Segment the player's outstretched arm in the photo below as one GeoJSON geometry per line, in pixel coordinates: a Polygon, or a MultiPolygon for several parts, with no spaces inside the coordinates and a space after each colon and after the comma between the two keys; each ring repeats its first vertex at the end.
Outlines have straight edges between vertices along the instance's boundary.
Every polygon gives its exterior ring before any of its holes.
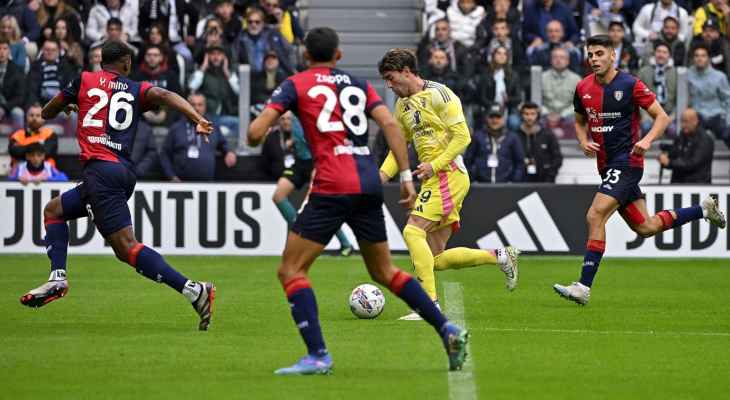
{"type": "Polygon", "coordinates": [[[589,157],[595,157],[600,145],[588,139],[588,131],[587,127],[586,118],[584,114],[576,112],[575,115],[575,122],[576,136],[580,146],[585,155],[589,157]]]}
{"type": "Polygon", "coordinates": [[[250,146],[257,146],[264,140],[270,129],[280,117],[281,113],[275,109],[268,107],[263,110],[259,116],[252,121],[247,132],[247,141],[250,146]]]}
{"type": "Polygon", "coordinates": [[[409,167],[409,161],[406,141],[400,130],[399,126],[386,106],[380,105],[372,109],[370,113],[372,117],[383,131],[391,152],[395,158],[400,172],[401,188],[401,200],[398,202],[405,207],[411,209],[417,195],[412,181],[412,173],[409,167]]]}
{"type": "Polygon", "coordinates": [[[656,99],[646,110],[654,121],[651,128],[644,137],[644,138],[637,142],[632,150],[632,153],[642,155],[646,153],[651,145],[652,142],[662,136],[664,132],[671,122],[671,118],[666,113],[659,103],[656,99]]]}
{"type": "Polygon", "coordinates": [[[212,123],[199,114],[187,100],[175,93],[159,87],[152,87],[145,92],[146,101],[152,104],[166,106],[183,114],[192,122],[196,124],[196,132],[207,135],[213,132],[213,127],[212,123]]]}

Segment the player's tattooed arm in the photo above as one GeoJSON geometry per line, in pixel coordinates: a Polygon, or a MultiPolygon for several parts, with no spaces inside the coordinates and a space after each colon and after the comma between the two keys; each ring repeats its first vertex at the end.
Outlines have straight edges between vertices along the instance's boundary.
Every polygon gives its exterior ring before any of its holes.
{"type": "Polygon", "coordinates": [[[192,122],[196,124],[196,132],[206,135],[206,141],[208,135],[213,132],[213,124],[197,112],[189,102],[182,97],[175,93],[159,87],[152,87],[145,92],[145,98],[147,103],[157,105],[166,106],[179,112],[186,116],[192,122]]]}
{"type": "Polygon", "coordinates": [[[575,115],[575,120],[576,136],[579,142],[581,149],[587,157],[595,157],[598,150],[599,150],[600,146],[599,144],[589,140],[586,120],[586,116],[584,114],[576,112],[575,115]]]}
{"type": "Polygon", "coordinates": [[[250,146],[257,146],[265,139],[271,128],[278,120],[281,114],[278,110],[270,107],[266,107],[257,118],[252,121],[247,132],[247,141],[250,146]]]}
{"type": "Polygon", "coordinates": [[[666,113],[659,103],[656,99],[646,110],[654,121],[652,127],[646,135],[639,141],[635,144],[632,150],[632,153],[640,155],[644,155],[649,149],[652,142],[662,136],[666,128],[671,122],[671,118],[666,113]]]}

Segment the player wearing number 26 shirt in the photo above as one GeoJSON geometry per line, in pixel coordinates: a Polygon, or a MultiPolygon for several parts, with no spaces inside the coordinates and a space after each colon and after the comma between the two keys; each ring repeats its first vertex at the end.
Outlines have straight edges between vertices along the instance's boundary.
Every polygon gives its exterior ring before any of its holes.
{"type": "Polygon", "coordinates": [[[415,195],[405,142],[394,119],[370,84],[335,67],[341,56],[338,34],[330,28],[315,28],[310,30],[305,39],[305,56],[310,63],[310,68],[287,79],[274,92],[264,111],[250,124],[247,141],[253,145],[260,143],[282,114],[289,110],[295,113],[301,122],[313,156],[315,173],[308,203],[297,218],[288,236],[278,275],[290,304],[292,316],[306,345],[308,354],[291,366],[276,370],[276,375],[331,374],[333,361],[325,345],[319,323],[316,301],[307,274],[311,265],[343,223],[347,223],[353,230],[368,270],[374,280],[389,288],[437,330],[445,345],[451,369],[460,369],[465,359],[466,331],[448,322],[414,278],[393,266],[387,244],[383,211],[383,198],[378,167],[368,148],[368,117],[373,118],[383,130],[394,156],[401,179],[401,204],[412,207],[415,195]]]}
{"type": "Polygon", "coordinates": [[[129,264],[140,274],[159,283],[164,283],[185,296],[192,304],[200,318],[199,330],[207,330],[212,315],[215,287],[212,283],[191,281],[175,270],[154,250],[136,241],[127,202],[134,190],[136,179],[130,157],[131,147],[135,137],[137,124],[142,113],[158,105],[165,105],[179,111],[196,124],[198,133],[208,135],[212,130],[212,125],[194,110],[192,106],[178,95],[144,82],[136,82],[126,77],[131,70],[132,54],[127,45],[109,40],[102,48],[102,70],[97,72],[84,72],[44,107],[41,115],[46,119],[54,118],[62,111],[78,111],[77,137],[81,149],[80,158],[84,165],[82,183],[74,188],[54,198],[45,206],[44,215],[46,251],[51,262],[51,274],[48,282],[22,296],[21,303],[31,307],[39,307],[64,296],[68,291],[66,260],[69,237],[67,221],[89,216],[120,260],[129,264]]]}
{"type": "Polygon", "coordinates": [[[594,72],[578,83],[574,97],[577,139],[586,156],[597,158],[598,170],[602,180],[597,193],[587,213],[588,239],[580,280],[566,286],[556,284],[553,289],[562,297],[584,305],[588,302],[592,284],[605,249],[605,224],[613,213],[618,211],[629,227],[642,237],[648,237],[698,219],[705,218],[722,229],[726,225],[725,217],[719,210],[717,199],[709,196],[698,205],[674,210],[663,210],[652,216],[648,214],[645,201],[639,186],[643,173],[644,155],[655,139],[661,136],[671,120],[656,100],[655,95],[638,78],[614,68],[615,54],[611,40],[605,35],[597,35],[588,39],[586,46],[588,62],[594,72]],[[653,126],[645,136],[640,139],[639,108],[645,109],[654,120],[653,126]]]}

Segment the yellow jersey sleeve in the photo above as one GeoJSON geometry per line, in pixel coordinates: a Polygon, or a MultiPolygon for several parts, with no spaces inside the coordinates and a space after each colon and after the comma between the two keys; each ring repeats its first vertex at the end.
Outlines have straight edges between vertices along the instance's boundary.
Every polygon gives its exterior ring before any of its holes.
{"type": "Polygon", "coordinates": [[[449,142],[445,150],[435,159],[430,163],[435,173],[444,170],[454,159],[465,151],[471,140],[470,133],[464,115],[460,100],[451,90],[444,86],[442,86],[437,89],[434,89],[432,95],[432,104],[435,112],[447,127],[447,134],[450,138],[449,142]]]}

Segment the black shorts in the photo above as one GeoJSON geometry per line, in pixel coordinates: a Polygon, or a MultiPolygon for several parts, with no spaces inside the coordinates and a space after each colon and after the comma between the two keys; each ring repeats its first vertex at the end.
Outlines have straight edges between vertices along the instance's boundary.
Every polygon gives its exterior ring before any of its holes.
{"type": "Polygon", "coordinates": [[[292,227],[292,231],[307,239],[314,241],[326,246],[343,223],[347,223],[359,241],[364,241],[375,243],[387,241],[386,231],[383,210],[382,211],[383,199],[380,195],[324,195],[312,194],[303,210],[297,217],[292,227]]]}
{"type": "Polygon", "coordinates": [[[305,160],[297,159],[291,167],[285,168],[282,174],[282,177],[287,179],[294,185],[297,190],[301,189],[304,185],[310,183],[313,168],[313,164],[312,160],[305,160]]]}
{"type": "Polygon", "coordinates": [[[599,187],[599,192],[615,198],[622,208],[641,198],[644,196],[639,186],[643,173],[643,169],[635,167],[610,167],[601,171],[602,182],[599,187]]]}

